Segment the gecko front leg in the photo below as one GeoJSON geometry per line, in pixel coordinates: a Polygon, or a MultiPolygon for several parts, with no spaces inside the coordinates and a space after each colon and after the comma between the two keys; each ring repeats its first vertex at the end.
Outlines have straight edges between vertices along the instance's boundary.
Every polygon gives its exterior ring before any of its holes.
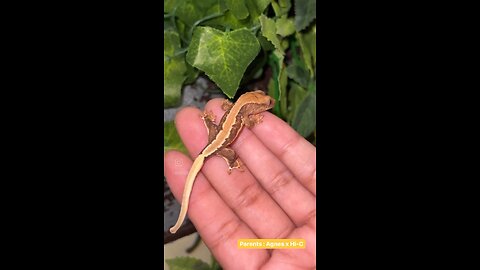
{"type": "Polygon", "coordinates": [[[218,127],[215,123],[215,116],[212,111],[205,111],[202,117],[202,118],[207,129],[208,135],[208,143],[207,145],[211,143],[215,138],[218,132],[218,127]]]}
{"type": "Polygon", "coordinates": [[[227,99],[225,99],[222,104],[221,109],[222,107],[222,110],[226,111],[230,110],[233,106],[233,103],[231,102],[227,99]]]}

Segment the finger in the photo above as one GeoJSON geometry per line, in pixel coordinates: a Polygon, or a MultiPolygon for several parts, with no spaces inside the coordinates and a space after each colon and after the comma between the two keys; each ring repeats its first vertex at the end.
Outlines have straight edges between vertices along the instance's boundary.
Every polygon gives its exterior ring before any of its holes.
{"type": "Polygon", "coordinates": [[[202,119],[202,113],[199,109],[192,107],[187,107],[176,113],[175,119],[175,124],[178,132],[191,157],[194,158],[198,156],[207,143],[208,139],[208,133],[204,123],[202,119]]]}
{"type": "MultiPolygon", "coordinates": [[[[228,174],[228,167],[224,159],[215,155],[208,158],[203,165],[202,172],[220,196],[225,202],[240,218],[244,222],[259,236],[263,238],[276,238],[285,236],[294,229],[294,224],[287,215],[275,201],[264,190],[248,170],[242,172],[235,170],[230,174],[228,174]],[[262,220],[267,220],[270,222],[258,222],[262,220]],[[269,224],[274,224],[277,226],[273,227],[269,224]]],[[[180,136],[183,134],[191,134],[190,130],[192,125],[204,125],[201,121],[197,122],[195,116],[199,113],[193,110],[187,110],[180,113],[176,118],[176,123],[180,136]]],[[[215,112],[217,123],[225,112],[219,108],[215,108],[215,112]]],[[[194,141],[185,141],[187,148],[201,148],[200,146],[196,147],[194,141]]],[[[207,111],[211,107],[207,105],[207,111]]]]}
{"type": "Polygon", "coordinates": [[[263,119],[264,123],[254,127],[252,130],[255,134],[275,156],[279,157],[280,159],[288,168],[293,174],[312,194],[316,195],[316,148],[301,136],[285,122],[273,114],[266,112],[263,119]]]}
{"type": "MultiPolygon", "coordinates": [[[[239,201],[248,204],[249,200],[255,199],[258,194],[256,186],[257,180],[270,195],[273,199],[297,226],[303,225],[311,216],[316,214],[316,210],[315,197],[300,183],[295,178],[286,166],[248,129],[244,129],[231,147],[235,150],[254,177],[250,179],[239,179],[246,184],[246,187],[241,187],[240,181],[234,180],[233,185],[244,191],[235,196],[244,199],[239,201]]],[[[207,109],[212,111],[216,114],[222,113],[221,108],[221,100],[212,100],[206,106],[207,109]]],[[[284,229],[283,233],[288,232],[287,228],[284,229]]],[[[264,120],[260,125],[266,124],[264,120]]],[[[282,138],[271,138],[276,140],[282,138]]],[[[219,174],[224,173],[220,170],[219,174]]]]}
{"type": "MultiPolygon", "coordinates": [[[[190,207],[188,213],[190,220],[194,223],[197,230],[205,243],[209,248],[216,258],[225,269],[259,269],[260,265],[264,264],[270,255],[264,250],[251,250],[245,249],[239,250],[237,246],[238,239],[243,238],[258,238],[232,211],[219,196],[202,174],[199,174],[191,194],[190,207]]],[[[192,161],[184,155],[175,151],[166,152],[165,159],[165,175],[172,192],[177,199],[181,198],[185,179],[192,164],[192,161]]]]}

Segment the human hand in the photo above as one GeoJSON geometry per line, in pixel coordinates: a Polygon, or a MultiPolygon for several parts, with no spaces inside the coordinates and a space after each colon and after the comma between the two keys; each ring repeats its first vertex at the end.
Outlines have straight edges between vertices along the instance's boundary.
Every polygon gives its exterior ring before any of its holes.
{"type": "MultiPolygon", "coordinates": [[[[263,122],[249,130],[245,127],[231,146],[239,156],[244,165],[244,171],[234,170],[228,175],[228,167],[223,158],[215,156],[207,158],[201,172],[197,177],[191,194],[188,215],[207,246],[224,269],[309,269],[316,268],[316,152],[315,147],[299,135],[283,121],[269,112],[264,112],[263,122]],[[238,249],[237,243],[240,238],[300,238],[306,240],[306,249],[238,249]]],[[[178,112],[175,120],[177,129],[191,156],[196,157],[207,144],[207,131],[201,117],[202,112],[195,108],[186,108],[178,112]]],[[[170,188],[177,199],[181,199],[186,176],[193,162],[190,158],[177,151],[170,151],[165,154],[165,175],[170,188]]],[[[221,109],[222,99],[214,99],[208,102],[205,109],[216,114],[216,124],[225,112],[221,109]]]]}

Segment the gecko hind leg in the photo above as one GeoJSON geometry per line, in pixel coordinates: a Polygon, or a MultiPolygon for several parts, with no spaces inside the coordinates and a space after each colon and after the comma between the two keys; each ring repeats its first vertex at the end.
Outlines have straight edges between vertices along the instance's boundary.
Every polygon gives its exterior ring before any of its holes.
{"type": "Polygon", "coordinates": [[[231,173],[233,169],[237,169],[240,171],[244,171],[243,164],[233,149],[229,148],[224,148],[218,152],[217,151],[217,155],[223,157],[225,160],[229,168],[228,169],[228,174],[230,174],[231,173]]]}
{"type": "Polygon", "coordinates": [[[248,117],[244,118],[244,122],[246,127],[250,128],[262,122],[263,116],[259,114],[254,114],[256,115],[249,115],[248,117]]]}

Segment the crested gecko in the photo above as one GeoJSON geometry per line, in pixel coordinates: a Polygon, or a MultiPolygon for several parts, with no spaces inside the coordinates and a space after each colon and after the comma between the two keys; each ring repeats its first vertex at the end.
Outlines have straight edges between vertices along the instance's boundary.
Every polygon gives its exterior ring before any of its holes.
{"type": "Polygon", "coordinates": [[[269,110],[274,106],[275,100],[260,90],[256,90],[242,94],[234,104],[227,100],[222,103],[222,109],[226,111],[218,125],[214,124],[215,116],[210,112],[205,112],[202,118],[206,126],[208,133],[208,143],[194,161],[186,179],[181,205],[181,210],[177,222],[170,230],[171,234],[175,234],[182,224],[185,218],[188,208],[189,200],[193,185],[197,175],[203,165],[205,159],[210,156],[215,155],[223,157],[228,165],[228,173],[230,174],[233,168],[241,168],[242,164],[234,150],[228,147],[238,136],[244,125],[250,128],[261,122],[262,118],[261,112],[269,110]]]}

